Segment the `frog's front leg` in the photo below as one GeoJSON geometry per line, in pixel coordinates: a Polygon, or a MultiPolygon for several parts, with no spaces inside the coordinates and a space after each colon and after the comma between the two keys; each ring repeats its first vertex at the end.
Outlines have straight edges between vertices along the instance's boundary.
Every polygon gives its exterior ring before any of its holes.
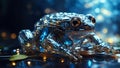
{"type": "Polygon", "coordinates": [[[53,39],[52,38],[48,38],[48,40],[53,46],[54,48],[55,46],[55,50],[57,48],[58,53],[62,54],[61,53],[64,55],[70,56],[68,57],[75,59],[73,60],[78,60],[78,58],[68,49],[63,47],[66,45],[62,45],[53,39]]]}
{"type": "Polygon", "coordinates": [[[21,31],[20,30],[18,38],[22,47],[23,53],[28,53],[26,54],[31,53],[38,51],[40,50],[36,47],[33,33],[28,29],[26,29],[21,31]]]}
{"type": "Polygon", "coordinates": [[[96,50],[94,51],[100,53],[98,52],[102,53],[101,52],[109,53],[111,49],[111,46],[108,44],[104,42],[94,33],[87,36],[87,37],[91,42],[95,44],[95,46],[93,46],[93,50],[96,50]]]}
{"type": "Polygon", "coordinates": [[[72,45],[72,41],[66,36],[65,35],[64,31],[58,30],[60,29],[56,29],[52,31],[52,29],[50,32],[47,36],[45,40],[42,42],[41,43],[42,47],[44,47],[47,51],[48,52],[54,53],[54,52],[58,54],[62,54],[68,56],[73,59],[76,60],[78,60],[78,58],[73,54],[71,50],[66,47],[68,47],[72,45]]]}

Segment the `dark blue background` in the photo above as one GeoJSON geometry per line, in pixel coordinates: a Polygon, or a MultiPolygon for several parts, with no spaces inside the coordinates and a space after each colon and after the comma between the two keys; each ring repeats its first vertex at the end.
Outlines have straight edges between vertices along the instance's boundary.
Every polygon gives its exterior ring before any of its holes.
{"type": "MultiPolygon", "coordinates": [[[[17,36],[15,39],[11,39],[10,36],[13,32],[14,33],[18,36],[19,31],[25,29],[29,29],[32,31],[34,28],[34,24],[42,17],[47,14],[57,12],[74,12],[82,14],[89,14],[89,13],[95,16],[97,22],[96,25],[95,29],[98,34],[102,36],[101,38],[105,41],[109,42],[118,43],[120,42],[120,29],[119,31],[120,23],[120,9],[119,4],[120,6],[120,1],[118,0],[83,0],[0,0],[0,48],[4,50],[8,50],[8,49],[12,50],[12,49],[20,47],[19,40],[18,42],[17,36]],[[8,37],[4,38],[1,36],[2,32],[6,32],[7,36],[8,37]],[[104,34],[104,29],[108,31],[105,33],[104,34]],[[5,47],[7,48],[4,48],[5,47]]],[[[9,50],[8,52],[10,52],[9,50]]]]}

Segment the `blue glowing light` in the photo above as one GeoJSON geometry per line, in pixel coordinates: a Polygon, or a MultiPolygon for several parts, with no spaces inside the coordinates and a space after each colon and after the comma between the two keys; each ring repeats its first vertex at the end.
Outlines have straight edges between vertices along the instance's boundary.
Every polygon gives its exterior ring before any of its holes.
{"type": "Polygon", "coordinates": [[[91,67],[92,63],[91,59],[90,61],[89,59],[87,65],[88,63],[88,67],[91,67]]]}
{"type": "Polygon", "coordinates": [[[44,48],[40,46],[39,49],[40,47],[40,52],[44,52],[45,49],[44,48]]]}
{"type": "Polygon", "coordinates": [[[98,8],[96,8],[95,11],[96,13],[100,13],[100,9],[98,8]]]}
{"type": "Polygon", "coordinates": [[[72,45],[72,40],[66,35],[65,35],[63,40],[65,45],[70,46],[72,45]]]}
{"type": "Polygon", "coordinates": [[[47,35],[48,33],[48,28],[44,28],[42,31],[41,35],[40,36],[40,41],[43,41],[47,35]]]}
{"type": "Polygon", "coordinates": [[[64,44],[68,46],[72,45],[72,41],[70,40],[66,40],[65,39],[64,44]]]}

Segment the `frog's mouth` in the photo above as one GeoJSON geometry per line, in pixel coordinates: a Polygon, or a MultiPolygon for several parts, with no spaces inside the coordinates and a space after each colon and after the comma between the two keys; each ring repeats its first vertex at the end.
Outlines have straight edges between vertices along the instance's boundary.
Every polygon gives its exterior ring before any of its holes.
{"type": "Polygon", "coordinates": [[[77,27],[76,28],[74,27],[70,28],[71,31],[85,31],[83,32],[87,31],[91,31],[94,30],[94,27],[84,26],[81,26],[77,27]]]}
{"type": "Polygon", "coordinates": [[[84,26],[80,26],[79,29],[79,31],[89,31],[94,29],[94,27],[85,25],[84,26]]]}
{"type": "Polygon", "coordinates": [[[73,31],[67,31],[67,33],[71,33],[76,35],[77,34],[82,34],[94,32],[93,28],[92,30],[85,30],[73,31]]]}

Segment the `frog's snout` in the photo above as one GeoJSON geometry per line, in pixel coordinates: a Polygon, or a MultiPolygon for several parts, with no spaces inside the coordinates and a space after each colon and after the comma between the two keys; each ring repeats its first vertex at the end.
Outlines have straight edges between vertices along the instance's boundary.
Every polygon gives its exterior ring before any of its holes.
{"type": "Polygon", "coordinates": [[[73,17],[70,22],[71,26],[76,27],[80,26],[81,24],[81,19],[77,17],[73,17]]]}

